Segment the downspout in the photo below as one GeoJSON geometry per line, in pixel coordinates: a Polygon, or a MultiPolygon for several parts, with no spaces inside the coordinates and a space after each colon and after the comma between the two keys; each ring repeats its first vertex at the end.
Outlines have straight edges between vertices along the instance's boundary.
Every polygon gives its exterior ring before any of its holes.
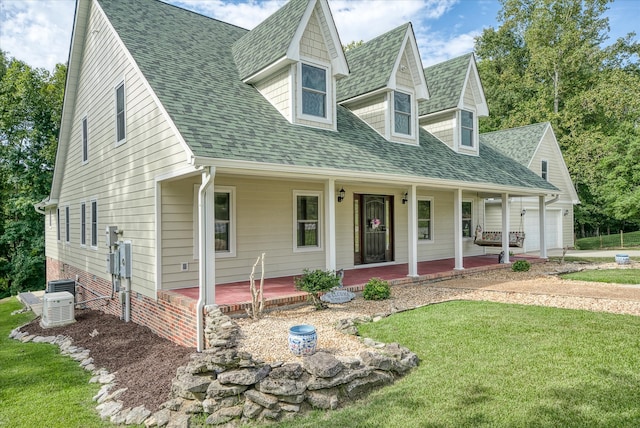
{"type": "Polygon", "coordinates": [[[211,167],[207,167],[202,174],[202,182],[199,189],[198,196],[198,216],[199,250],[199,298],[197,302],[197,351],[202,352],[205,346],[204,341],[204,315],[203,310],[206,300],[206,291],[207,267],[206,258],[211,255],[206,254],[206,233],[207,229],[206,218],[207,209],[206,208],[206,192],[213,184],[213,180],[211,172],[211,167]]]}
{"type": "Polygon", "coordinates": [[[545,201],[545,205],[549,205],[554,203],[558,201],[560,195],[559,194],[555,194],[553,198],[551,200],[545,201]]]}

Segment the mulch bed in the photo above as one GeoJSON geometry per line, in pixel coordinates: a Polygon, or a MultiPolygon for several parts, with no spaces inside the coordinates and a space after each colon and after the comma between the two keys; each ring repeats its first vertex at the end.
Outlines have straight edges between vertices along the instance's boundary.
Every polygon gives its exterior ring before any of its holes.
{"type": "Polygon", "coordinates": [[[191,353],[195,352],[195,348],[186,348],[175,344],[154,334],[150,329],[131,322],[127,323],[114,316],[99,311],[86,309],[74,311],[76,322],[67,326],[44,329],[39,326],[40,317],[21,329],[35,335],[46,336],[64,335],[73,338],[74,345],[89,349],[96,368],[105,368],[116,375],[117,388],[128,388],[121,398],[125,408],[143,405],[152,412],[158,409],[159,405],[168,400],[171,387],[171,380],[175,377],[177,368],[187,364],[191,353]]]}

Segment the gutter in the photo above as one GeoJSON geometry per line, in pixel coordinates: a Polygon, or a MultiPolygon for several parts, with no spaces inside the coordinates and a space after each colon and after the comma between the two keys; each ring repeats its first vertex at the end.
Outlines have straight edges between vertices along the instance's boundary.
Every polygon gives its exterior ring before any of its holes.
{"type": "Polygon", "coordinates": [[[553,198],[551,200],[547,201],[545,201],[545,206],[552,204],[558,201],[558,200],[560,196],[559,194],[555,194],[553,198]]]}
{"type": "Polygon", "coordinates": [[[206,167],[202,174],[202,183],[199,188],[198,197],[198,216],[199,240],[199,297],[197,303],[197,326],[197,351],[201,353],[204,349],[204,307],[206,300],[206,272],[207,268],[206,263],[206,229],[206,203],[205,196],[208,189],[213,185],[213,181],[211,171],[211,167],[206,167]]]}

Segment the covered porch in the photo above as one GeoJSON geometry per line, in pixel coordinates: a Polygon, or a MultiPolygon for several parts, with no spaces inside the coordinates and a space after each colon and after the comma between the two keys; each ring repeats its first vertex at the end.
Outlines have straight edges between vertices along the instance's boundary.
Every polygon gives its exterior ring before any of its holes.
{"type": "MultiPolygon", "coordinates": [[[[464,257],[464,270],[455,269],[455,258],[418,262],[417,268],[418,276],[413,277],[407,276],[408,265],[404,263],[344,270],[343,286],[348,290],[355,292],[362,291],[368,280],[375,277],[387,280],[392,286],[401,286],[405,284],[427,283],[434,281],[438,281],[488,270],[510,268],[511,264],[499,264],[497,255],[481,255],[464,257]]],[[[265,308],[270,309],[305,302],[307,294],[297,290],[294,285],[294,275],[264,279],[265,308]]],[[[215,288],[215,303],[221,307],[222,311],[228,314],[246,314],[245,309],[250,308],[251,295],[249,287],[249,280],[231,283],[217,284],[215,288]]],[[[191,287],[162,292],[168,298],[174,297],[195,302],[198,298],[199,287],[191,287]]],[[[547,258],[540,258],[528,255],[517,255],[514,260],[525,259],[532,263],[545,262],[547,258]]],[[[260,280],[256,280],[257,287],[260,280]]]]}

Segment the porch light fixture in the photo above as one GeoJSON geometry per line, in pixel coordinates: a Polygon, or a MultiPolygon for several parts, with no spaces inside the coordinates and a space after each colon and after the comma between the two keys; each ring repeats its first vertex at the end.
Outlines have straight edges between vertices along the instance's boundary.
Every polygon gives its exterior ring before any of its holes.
{"type": "Polygon", "coordinates": [[[563,215],[566,216],[569,214],[569,210],[567,209],[565,209],[563,215]]]}
{"type": "Polygon", "coordinates": [[[402,204],[406,204],[408,200],[408,192],[405,192],[402,199],[402,204]]]}
{"type": "Polygon", "coordinates": [[[522,215],[520,216],[524,216],[526,213],[526,209],[522,209],[520,214],[522,215]]]}
{"type": "Polygon", "coordinates": [[[341,188],[338,193],[337,201],[340,203],[344,200],[345,196],[345,192],[344,188],[341,188]]]}

